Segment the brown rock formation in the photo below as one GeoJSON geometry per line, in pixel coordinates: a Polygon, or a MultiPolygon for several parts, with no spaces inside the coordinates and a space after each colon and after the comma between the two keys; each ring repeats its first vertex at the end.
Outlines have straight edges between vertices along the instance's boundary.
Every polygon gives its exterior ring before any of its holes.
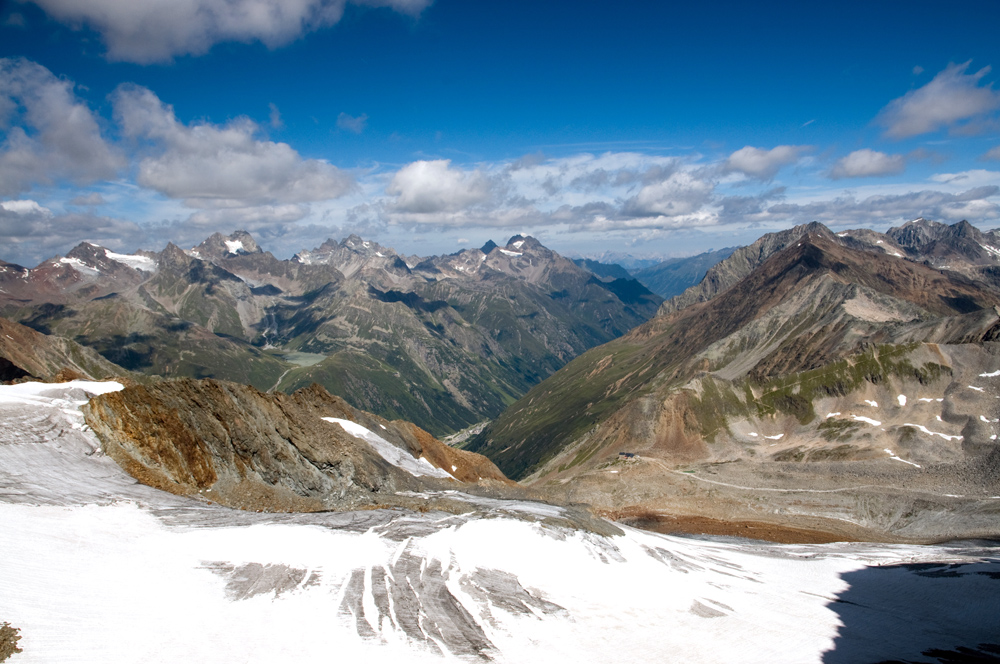
{"type": "Polygon", "coordinates": [[[266,511],[309,511],[409,504],[414,501],[398,497],[397,492],[458,488],[461,481],[491,480],[510,483],[490,461],[477,454],[452,449],[408,422],[389,422],[354,408],[317,385],[290,394],[264,394],[253,387],[220,381],[186,379],[134,386],[95,398],[85,408],[86,420],[103,442],[104,451],[140,482],[174,493],[199,497],[237,508],[266,511]],[[369,443],[348,433],[340,426],[323,420],[324,416],[350,420],[376,433],[390,444],[416,457],[423,457],[458,479],[452,480],[415,475],[386,461],[369,443]]]}

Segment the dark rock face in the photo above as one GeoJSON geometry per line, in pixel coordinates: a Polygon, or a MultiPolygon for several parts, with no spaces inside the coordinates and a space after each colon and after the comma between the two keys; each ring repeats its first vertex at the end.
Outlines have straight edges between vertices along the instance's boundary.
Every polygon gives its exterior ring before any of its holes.
{"type": "Polygon", "coordinates": [[[461,481],[412,474],[386,461],[369,443],[348,433],[342,426],[321,419],[331,417],[358,423],[408,455],[425,458],[455,478],[503,483],[507,481],[491,462],[478,455],[449,448],[407,422],[389,422],[357,410],[317,385],[290,394],[264,394],[252,387],[219,381],[178,380],[131,388],[97,397],[84,408],[88,423],[102,440],[104,451],[141,482],[177,494],[195,496],[241,509],[272,511],[313,511],[406,503],[395,496],[397,492],[462,486],[461,481]]]}

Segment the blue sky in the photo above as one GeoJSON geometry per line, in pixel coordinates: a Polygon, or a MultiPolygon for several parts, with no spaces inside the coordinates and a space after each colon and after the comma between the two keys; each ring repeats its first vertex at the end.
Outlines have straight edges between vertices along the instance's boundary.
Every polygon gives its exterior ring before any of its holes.
{"type": "Polygon", "coordinates": [[[528,232],[563,254],[597,255],[606,252],[666,257],[749,242],[766,232],[817,219],[835,228],[868,227],[882,230],[920,216],[951,223],[965,218],[984,229],[1000,226],[1000,93],[994,68],[1000,67],[1000,5],[996,2],[767,3],[557,2],[415,0],[12,0],[0,5],[0,258],[31,266],[86,239],[120,251],[194,245],[213,232],[247,229],[280,258],[354,232],[409,254],[443,253],[528,232]]]}

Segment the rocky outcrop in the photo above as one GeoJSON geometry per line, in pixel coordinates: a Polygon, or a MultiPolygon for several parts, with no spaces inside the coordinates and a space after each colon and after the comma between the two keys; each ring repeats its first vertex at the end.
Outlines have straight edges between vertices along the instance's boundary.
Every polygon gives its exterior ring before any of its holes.
{"type": "Polygon", "coordinates": [[[130,372],[108,361],[94,351],[68,339],[42,334],[32,329],[4,318],[0,318],[0,381],[7,382],[20,379],[32,378],[46,380],[81,378],[96,380],[127,377],[130,372]]]}
{"type": "Polygon", "coordinates": [[[317,385],[290,394],[265,394],[251,387],[220,381],[184,379],[128,388],[94,398],[84,409],[88,423],[102,441],[104,451],[134,477],[145,484],[177,494],[195,496],[240,509],[271,511],[311,511],[411,504],[415,500],[400,493],[457,488],[481,482],[495,489],[511,484],[491,462],[477,454],[451,449],[414,425],[404,422],[391,422],[355,409],[317,385]],[[382,443],[411,461],[410,466],[389,461],[366,437],[376,436],[382,443]],[[347,428],[324,417],[349,422],[347,428]]]}

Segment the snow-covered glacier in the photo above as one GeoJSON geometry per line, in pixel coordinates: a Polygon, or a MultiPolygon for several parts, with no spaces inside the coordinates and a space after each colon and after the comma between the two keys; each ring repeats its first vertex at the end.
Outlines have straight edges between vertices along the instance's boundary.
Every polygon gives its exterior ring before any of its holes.
{"type": "Polygon", "coordinates": [[[436,662],[443,661],[554,662],[816,662],[945,661],[958,655],[1000,653],[1000,548],[989,542],[960,542],[934,546],[869,544],[785,545],[738,539],[665,536],[608,524],[606,528],[574,528],[558,518],[561,508],[523,501],[516,505],[469,496],[469,514],[388,510],[331,513],[269,514],[240,511],[162,492],[137,483],[100,451],[100,441],[86,428],[79,408],[92,394],[120,387],[113,383],[0,385],[0,620],[19,630],[19,649],[9,662],[436,662]]]}

